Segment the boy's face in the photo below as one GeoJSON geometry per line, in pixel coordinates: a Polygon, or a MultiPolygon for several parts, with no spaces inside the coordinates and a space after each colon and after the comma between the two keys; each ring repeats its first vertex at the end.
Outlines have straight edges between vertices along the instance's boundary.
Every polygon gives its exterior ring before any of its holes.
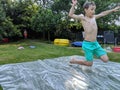
{"type": "Polygon", "coordinates": [[[89,17],[93,17],[93,16],[95,13],[96,6],[94,5],[90,5],[88,9],[85,9],[85,15],[89,17]]]}

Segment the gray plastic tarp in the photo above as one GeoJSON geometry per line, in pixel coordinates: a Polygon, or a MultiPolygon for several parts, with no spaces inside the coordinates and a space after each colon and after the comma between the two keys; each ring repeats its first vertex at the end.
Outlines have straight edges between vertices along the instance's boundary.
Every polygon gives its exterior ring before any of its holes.
{"type": "Polygon", "coordinates": [[[0,84],[3,88],[3,90],[120,90],[120,64],[118,63],[112,62],[104,63],[98,59],[94,60],[94,63],[92,67],[86,67],[79,65],[69,65],[68,63],[72,57],[74,57],[78,59],[84,59],[84,57],[75,55],[76,56],[68,56],[56,58],[51,59],[39,60],[32,62],[21,63],[11,64],[1,65],[0,68],[0,84]]]}

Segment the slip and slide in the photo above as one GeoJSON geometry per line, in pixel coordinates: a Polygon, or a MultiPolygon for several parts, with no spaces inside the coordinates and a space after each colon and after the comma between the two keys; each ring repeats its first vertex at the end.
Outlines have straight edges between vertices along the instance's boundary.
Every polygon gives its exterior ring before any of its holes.
{"type": "Polygon", "coordinates": [[[120,88],[120,64],[115,62],[113,62],[103,63],[101,60],[97,59],[94,60],[94,63],[92,67],[85,67],[77,64],[71,65],[68,64],[71,58],[74,57],[80,59],[84,59],[84,57],[82,56],[75,55],[73,56],[67,56],[55,58],[50,59],[38,60],[32,62],[28,62],[11,64],[1,65],[0,68],[0,85],[2,86],[3,90],[119,90],[120,88]]]}

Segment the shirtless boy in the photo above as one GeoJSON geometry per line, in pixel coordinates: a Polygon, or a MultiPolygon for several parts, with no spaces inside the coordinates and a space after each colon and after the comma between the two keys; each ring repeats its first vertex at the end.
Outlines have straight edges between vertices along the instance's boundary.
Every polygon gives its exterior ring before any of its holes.
{"type": "Polygon", "coordinates": [[[119,11],[117,10],[120,9],[120,6],[117,7],[113,9],[101,12],[100,14],[95,15],[95,12],[96,6],[94,2],[86,2],[83,6],[85,14],[85,15],[82,14],[78,15],[74,14],[75,9],[74,9],[77,3],[77,0],[72,0],[72,6],[69,12],[69,16],[72,18],[79,20],[80,20],[84,29],[85,34],[84,39],[82,46],[83,51],[84,49],[86,60],[76,60],[74,57],[70,62],[70,63],[75,64],[79,64],[88,66],[92,66],[93,62],[93,55],[95,55],[100,58],[103,62],[108,62],[108,57],[106,52],[100,45],[97,41],[96,36],[97,38],[97,34],[98,28],[96,23],[96,19],[97,19],[101,17],[105,16],[113,12],[119,11]]]}

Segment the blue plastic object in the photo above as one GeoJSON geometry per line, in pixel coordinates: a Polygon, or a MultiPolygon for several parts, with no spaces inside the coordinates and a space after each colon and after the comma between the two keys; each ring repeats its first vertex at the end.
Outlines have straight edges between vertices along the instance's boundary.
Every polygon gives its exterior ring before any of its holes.
{"type": "Polygon", "coordinates": [[[35,48],[35,46],[30,46],[30,48],[35,48]]]}
{"type": "Polygon", "coordinates": [[[82,42],[80,41],[76,41],[71,44],[71,45],[75,47],[82,47],[82,42]]]}

